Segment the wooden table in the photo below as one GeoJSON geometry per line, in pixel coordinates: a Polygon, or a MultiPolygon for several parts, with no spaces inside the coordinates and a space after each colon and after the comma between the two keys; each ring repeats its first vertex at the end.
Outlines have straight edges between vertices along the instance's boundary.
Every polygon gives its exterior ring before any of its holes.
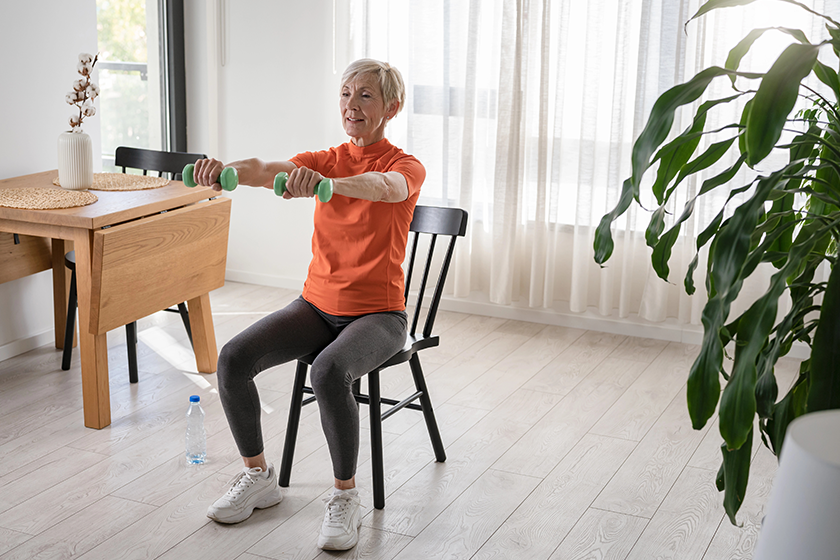
{"type": "MultiPolygon", "coordinates": [[[[123,192],[92,191],[100,198],[96,203],[83,207],[55,210],[28,210],[0,207],[0,232],[20,235],[23,243],[12,248],[10,235],[4,235],[0,255],[0,283],[53,267],[55,333],[56,347],[61,349],[66,319],[69,278],[64,265],[64,253],[75,248],[79,321],[79,333],[85,426],[98,429],[110,425],[110,402],[106,332],[181,302],[187,302],[197,366],[200,372],[211,373],[216,370],[217,352],[208,292],[223,286],[230,212],[230,198],[216,198],[217,192],[205,187],[187,188],[180,182],[174,181],[162,188],[123,192]]],[[[53,170],[0,181],[0,189],[19,188],[59,188],[51,185],[58,172],[53,170]]]]}

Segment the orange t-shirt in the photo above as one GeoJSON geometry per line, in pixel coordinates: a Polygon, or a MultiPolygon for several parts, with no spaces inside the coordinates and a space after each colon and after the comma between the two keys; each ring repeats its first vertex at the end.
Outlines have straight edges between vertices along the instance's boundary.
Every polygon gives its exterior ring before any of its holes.
{"type": "Polygon", "coordinates": [[[384,139],[369,146],[359,147],[350,142],[325,151],[301,153],[291,159],[296,166],[309,168],[328,178],[349,177],[372,171],[401,173],[406,179],[409,194],[407,200],[398,203],[374,202],[335,194],[329,202],[316,204],[312,242],[312,258],[302,296],[325,313],[341,316],[355,316],[377,312],[405,310],[403,264],[410,224],[426,171],[419,161],[384,139]]]}

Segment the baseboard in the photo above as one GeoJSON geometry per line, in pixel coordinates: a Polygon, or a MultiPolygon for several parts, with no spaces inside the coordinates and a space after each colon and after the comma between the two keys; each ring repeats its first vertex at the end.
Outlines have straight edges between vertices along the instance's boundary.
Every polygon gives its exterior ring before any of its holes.
{"type": "Polygon", "coordinates": [[[227,269],[225,273],[225,279],[229,281],[288,289],[297,290],[302,290],[304,280],[297,278],[292,278],[242,271],[227,269]]]}
{"type": "Polygon", "coordinates": [[[54,332],[51,328],[50,330],[25,338],[14,341],[0,346],[0,361],[8,359],[27,352],[47,344],[54,344],[54,332]]]}
{"type": "Polygon", "coordinates": [[[514,304],[502,305],[480,300],[481,295],[468,298],[458,298],[443,296],[440,308],[450,311],[474,314],[544,324],[569,327],[615,334],[695,344],[702,343],[702,328],[698,325],[682,324],[670,319],[660,323],[653,323],[634,316],[624,318],[607,316],[603,316],[592,310],[580,313],[559,309],[531,308],[514,304]]]}
{"type": "MultiPolygon", "coordinates": [[[[531,308],[515,304],[501,305],[482,300],[483,296],[479,295],[469,298],[459,298],[444,296],[441,301],[440,309],[457,312],[544,324],[569,327],[621,335],[639,337],[698,345],[702,344],[703,330],[701,325],[684,324],[671,319],[658,323],[651,322],[634,315],[627,317],[603,316],[592,308],[581,314],[561,309],[531,308]]],[[[785,357],[801,360],[807,359],[810,355],[810,348],[805,344],[797,341],[785,357]]]]}

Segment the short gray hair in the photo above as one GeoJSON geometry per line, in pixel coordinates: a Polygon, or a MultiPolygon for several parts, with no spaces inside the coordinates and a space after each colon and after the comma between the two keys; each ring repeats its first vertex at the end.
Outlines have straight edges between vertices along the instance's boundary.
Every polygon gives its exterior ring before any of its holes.
{"type": "Polygon", "coordinates": [[[343,73],[341,81],[342,88],[349,82],[361,75],[371,75],[379,84],[382,94],[384,104],[386,108],[395,100],[399,103],[397,114],[401,111],[405,103],[405,86],[401,74],[398,69],[385,62],[372,59],[360,59],[351,63],[343,73]]]}

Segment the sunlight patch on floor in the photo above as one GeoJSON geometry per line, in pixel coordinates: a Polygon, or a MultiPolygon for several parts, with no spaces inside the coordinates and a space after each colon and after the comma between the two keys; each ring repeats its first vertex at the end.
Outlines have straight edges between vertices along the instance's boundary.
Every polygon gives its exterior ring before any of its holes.
{"type": "MultiPolygon", "coordinates": [[[[138,338],[142,342],[186,377],[199,388],[214,394],[218,394],[216,376],[202,374],[197,371],[194,354],[191,348],[181,343],[160,327],[155,326],[138,332],[138,338]]],[[[272,414],[276,409],[264,402],[261,397],[260,402],[261,409],[267,414],[272,414]]]]}

